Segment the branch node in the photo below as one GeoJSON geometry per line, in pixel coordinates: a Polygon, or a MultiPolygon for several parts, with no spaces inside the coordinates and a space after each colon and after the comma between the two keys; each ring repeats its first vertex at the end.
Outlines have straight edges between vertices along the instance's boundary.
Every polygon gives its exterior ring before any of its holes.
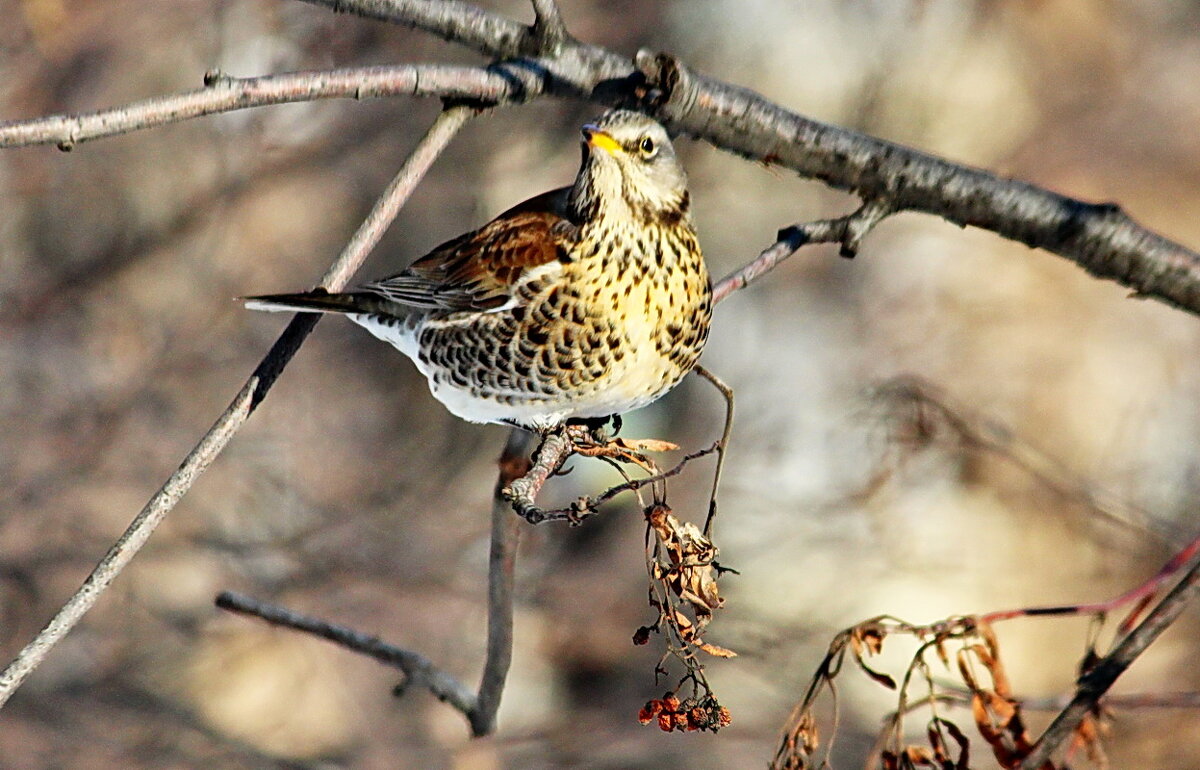
{"type": "Polygon", "coordinates": [[[667,53],[655,53],[646,49],[640,49],[634,58],[634,62],[642,77],[642,83],[634,87],[634,94],[641,106],[654,112],[667,121],[679,121],[691,111],[697,99],[698,89],[691,75],[677,58],[667,53]]]}
{"type": "Polygon", "coordinates": [[[844,232],[840,243],[839,254],[842,258],[852,259],[857,255],[863,238],[882,220],[896,211],[893,205],[884,199],[876,198],[866,202],[845,220],[844,232]]]}
{"type": "Polygon", "coordinates": [[[556,57],[570,37],[556,0],[532,0],[535,16],[535,22],[529,30],[529,37],[533,49],[530,53],[545,57],[556,57]]]}
{"type": "Polygon", "coordinates": [[[203,76],[203,86],[207,88],[213,87],[230,78],[218,68],[214,68],[206,71],[203,76]]]}

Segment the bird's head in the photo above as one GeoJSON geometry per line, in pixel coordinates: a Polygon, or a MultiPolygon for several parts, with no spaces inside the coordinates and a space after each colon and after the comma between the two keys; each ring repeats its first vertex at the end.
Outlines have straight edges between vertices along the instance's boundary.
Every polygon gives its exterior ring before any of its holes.
{"type": "Polygon", "coordinates": [[[593,123],[583,126],[583,162],[571,194],[572,201],[577,211],[587,218],[612,215],[631,216],[637,221],[650,222],[658,221],[677,222],[687,216],[689,201],[686,175],[679,163],[667,132],[659,123],[640,113],[627,110],[612,110],[593,123]]]}

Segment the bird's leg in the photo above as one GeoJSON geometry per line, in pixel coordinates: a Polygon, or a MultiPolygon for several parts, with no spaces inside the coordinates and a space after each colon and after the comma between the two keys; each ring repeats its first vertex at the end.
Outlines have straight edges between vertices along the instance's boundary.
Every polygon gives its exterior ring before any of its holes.
{"type": "Polygon", "coordinates": [[[711,529],[717,508],[717,493],[721,474],[731,434],[734,414],[734,394],[732,389],[713,373],[698,364],[693,371],[707,380],[720,391],[726,402],[726,414],[722,436],[717,446],[717,461],[715,469],[708,513],[703,531],[705,537],[711,536],[711,529]]]}

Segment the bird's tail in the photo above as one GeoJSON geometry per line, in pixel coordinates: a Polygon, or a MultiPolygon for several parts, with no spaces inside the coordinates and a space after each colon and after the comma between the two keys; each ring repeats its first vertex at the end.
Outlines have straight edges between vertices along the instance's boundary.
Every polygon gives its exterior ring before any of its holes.
{"type": "Polygon", "coordinates": [[[240,298],[248,309],[272,312],[292,312],[362,314],[402,315],[398,306],[384,298],[368,292],[332,293],[319,290],[303,293],[252,296],[240,298]]]}

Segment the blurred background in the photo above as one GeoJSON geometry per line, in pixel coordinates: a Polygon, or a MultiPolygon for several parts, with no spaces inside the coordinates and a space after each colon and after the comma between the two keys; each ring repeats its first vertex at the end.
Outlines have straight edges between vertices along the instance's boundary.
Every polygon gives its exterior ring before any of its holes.
{"type": "MultiPolygon", "coordinates": [[[[878,227],[852,262],[815,246],[720,306],[704,363],[737,389],[738,415],[715,537],[733,574],[707,639],[741,653],[707,670],[734,723],[719,734],[666,734],[635,721],[638,708],[665,688],[652,679],[661,644],[633,648],[630,635],[648,621],[641,515],[617,504],[579,528],[526,527],[519,564],[516,654],[496,737],[471,742],[463,718],[422,691],[392,698],[397,673],[329,645],[214,610],[213,595],[231,588],[416,648],[473,684],[481,667],[489,500],[504,429],[459,423],[434,402],[409,362],[344,320],[323,321],[251,421],[97,606],[17,694],[0,718],[0,763],[5,767],[602,768],[763,766],[834,633],[881,612],[924,624],[951,614],[1105,599],[1143,580],[1195,533],[1200,482],[1200,321],[1097,280],[1062,259],[924,216],[900,215],[878,227]],[[895,378],[917,378],[962,420],[914,402],[895,378]]],[[[308,288],[339,250],[438,109],[433,101],[392,100],[294,105],[241,112],[84,144],[69,154],[43,147],[0,152],[0,657],[7,662],[51,616],[232,397],[286,320],[243,310],[234,296],[308,288]]],[[[1191,247],[1200,245],[1200,5],[1169,0],[659,0],[565,0],[562,11],[574,35],[632,55],[640,47],[671,51],[698,70],[751,87],[797,111],[1091,200],[1120,202],[1137,220],[1191,247]]],[[[212,67],[239,76],[370,63],[479,61],[473,54],[418,34],[285,0],[0,0],[0,120],[84,111],[194,87],[212,67]]],[[[577,128],[597,107],[543,100],[475,121],[440,160],[361,273],[363,280],[396,272],[429,248],[535,193],[570,182],[578,163],[577,128]]],[[[852,211],[854,199],[682,139],[703,244],[716,277],[754,257],[783,225],[852,211]]],[[[1068,693],[1092,625],[1073,619],[1011,621],[996,628],[1016,694],[1039,699],[1068,693]]],[[[1176,709],[1120,709],[1106,744],[1114,767],[1200,767],[1200,714],[1176,709]]],[[[626,432],[701,447],[719,435],[722,405],[712,388],[689,381],[661,402],[628,418],[626,432]]],[[[1115,688],[1124,694],[1197,690],[1195,611],[1174,626],[1115,688]]],[[[838,767],[860,767],[895,696],[852,671],[843,677],[838,767]]],[[[710,466],[699,463],[671,486],[676,513],[700,522],[710,466]]],[[[558,500],[608,485],[598,463],[575,461],[576,472],[546,489],[558,500]]],[[[889,638],[884,666],[901,666],[913,650],[889,638]]],[[[532,11],[516,0],[485,5],[528,22],[532,11]]],[[[993,766],[978,742],[976,766],[993,766]]]]}

